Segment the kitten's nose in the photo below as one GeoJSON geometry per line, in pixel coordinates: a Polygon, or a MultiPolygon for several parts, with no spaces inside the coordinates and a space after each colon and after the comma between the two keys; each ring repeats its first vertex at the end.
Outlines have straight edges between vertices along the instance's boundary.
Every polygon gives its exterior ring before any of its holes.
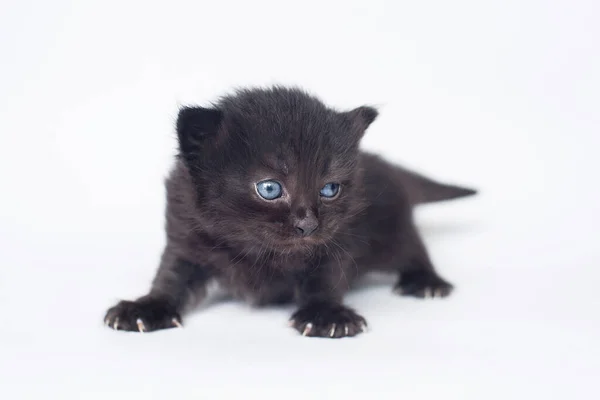
{"type": "Polygon", "coordinates": [[[305,237],[310,235],[316,230],[319,225],[317,219],[313,216],[308,216],[301,219],[296,220],[294,226],[296,231],[299,236],[305,237]]]}

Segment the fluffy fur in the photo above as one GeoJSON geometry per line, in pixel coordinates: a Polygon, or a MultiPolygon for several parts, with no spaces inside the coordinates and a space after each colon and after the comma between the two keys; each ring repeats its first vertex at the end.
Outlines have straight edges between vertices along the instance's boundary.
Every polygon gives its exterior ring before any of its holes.
{"type": "Polygon", "coordinates": [[[265,89],[245,89],[224,97],[210,107],[185,107],[180,110],[177,121],[179,153],[167,183],[166,245],[158,270],[148,294],[134,301],[122,301],[107,311],[105,322],[114,329],[132,331],[150,331],[180,326],[182,312],[203,298],[208,281],[216,280],[233,295],[256,305],[296,302],[298,309],[291,317],[291,326],[304,335],[337,338],[357,335],[365,329],[367,320],[343,304],[343,295],[358,276],[373,270],[392,271],[398,274],[396,293],[420,297],[448,296],[453,286],[436,273],[412,220],[412,208],[417,204],[474,195],[474,190],[439,183],[359,150],[360,139],[379,113],[373,108],[365,106],[342,112],[328,107],[315,97],[297,88],[274,87],[265,89]],[[256,190],[256,183],[266,179],[278,180],[283,188],[282,196],[274,200],[264,200],[256,190]],[[331,182],[340,184],[339,193],[333,199],[320,196],[321,187],[331,182]],[[306,225],[316,229],[309,236],[299,234],[306,225]]]}

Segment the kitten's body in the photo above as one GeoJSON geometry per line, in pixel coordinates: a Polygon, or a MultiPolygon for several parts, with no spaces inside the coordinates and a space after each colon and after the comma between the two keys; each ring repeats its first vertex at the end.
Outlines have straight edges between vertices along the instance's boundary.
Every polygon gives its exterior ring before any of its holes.
{"type": "Polygon", "coordinates": [[[203,298],[207,281],[215,279],[235,296],[256,305],[296,301],[300,308],[292,317],[293,326],[305,335],[331,337],[353,336],[363,330],[366,320],[342,304],[342,298],[352,281],[368,271],[379,270],[397,272],[401,278],[396,286],[399,293],[421,297],[448,295],[453,287],[436,274],[412,221],[412,208],[415,204],[449,199],[474,194],[472,190],[434,182],[358,149],[360,139],[377,114],[375,110],[364,106],[342,114],[330,109],[314,98],[296,89],[274,88],[262,90],[249,90],[224,98],[214,109],[188,108],[181,111],[177,122],[181,154],[167,182],[167,245],[150,293],[134,302],[124,301],[109,310],[106,317],[107,324],[117,329],[146,331],[179,326],[181,312],[203,298]],[[253,190],[256,182],[267,178],[281,182],[286,194],[277,199],[266,200],[253,190]],[[329,182],[340,182],[340,192],[332,199],[319,197],[319,189],[329,182]],[[318,225],[314,232],[298,236],[307,221],[318,225]]]}

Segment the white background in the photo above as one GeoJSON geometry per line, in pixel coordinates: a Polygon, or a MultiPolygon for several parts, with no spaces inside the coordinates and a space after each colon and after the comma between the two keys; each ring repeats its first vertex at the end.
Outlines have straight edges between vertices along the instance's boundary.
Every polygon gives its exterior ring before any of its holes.
{"type": "Polygon", "coordinates": [[[147,1],[3,1],[0,13],[0,374],[0,398],[92,398],[431,399],[600,399],[597,381],[600,372],[599,169],[600,121],[600,4],[596,1],[271,1],[168,1],[158,4],[147,1]],[[142,295],[152,279],[163,244],[164,180],[175,150],[173,123],[179,104],[207,102],[237,86],[270,83],[299,84],[341,109],[370,103],[380,107],[381,115],[366,135],[363,146],[442,180],[474,185],[482,195],[468,200],[422,207],[416,215],[438,270],[458,287],[448,300],[422,301],[392,296],[392,279],[362,288],[346,300],[369,320],[371,331],[354,339],[332,340],[302,338],[285,325],[293,308],[253,310],[240,303],[214,303],[185,318],[185,328],[143,335],[114,332],[101,324],[106,309],[119,299],[142,295]]]}

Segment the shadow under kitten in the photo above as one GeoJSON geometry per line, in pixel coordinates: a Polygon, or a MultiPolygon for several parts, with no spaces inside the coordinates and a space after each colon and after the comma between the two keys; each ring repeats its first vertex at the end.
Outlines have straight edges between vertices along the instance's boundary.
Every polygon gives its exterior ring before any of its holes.
{"type": "Polygon", "coordinates": [[[348,111],[335,110],[301,89],[276,86],[270,88],[244,89],[223,97],[210,107],[185,107],[180,110],[176,125],[179,153],[167,182],[166,245],[149,293],[133,301],[122,301],[108,310],[104,320],[112,329],[145,332],[182,326],[181,315],[204,299],[208,282],[215,281],[229,294],[257,306],[295,302],[298,308],[291,317],[290,325],[303,335],[334,338],[353,336],[365,331],[367,320],[343,303],[343,297],[356,279],[371,271],[391,272],[399,276],[394,291],[403,296],[446,297],[454,287],[436,272],[414,224],[412,210],[415,205],[459,198],[475,194],[475,190],[437,182],[359,149],[360,140],[379,112],[365,105],[348,111]]]}

